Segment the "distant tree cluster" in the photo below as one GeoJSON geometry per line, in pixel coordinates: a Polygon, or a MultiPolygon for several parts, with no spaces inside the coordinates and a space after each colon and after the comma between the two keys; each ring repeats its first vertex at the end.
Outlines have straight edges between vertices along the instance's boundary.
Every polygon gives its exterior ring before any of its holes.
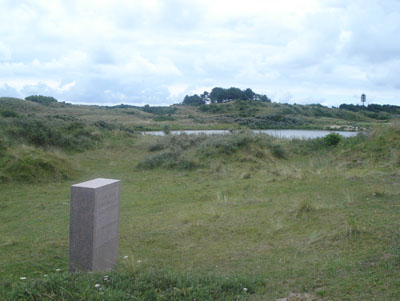
{"type": "Polygon", "coordinates": [[[267,102],[272,102],[266,95],[255,94],[250,88],[243,90],[233,87],[227,89],[216,87],[212,89],[210,93],[206,91],[202,95],[195,94],[191,96],[187,95],[184,98],[182,104],[195,106],[199,105],[203,105],[207,103],[221,103],[228,102],[234,100],[249,100],[267,102]]]}
{"type": "Polygon", "coordinates": [[[388,105],[370,104],[367,106],[356,105],[350,104],[341,104],[338,108],[354,112],[366,111],[378,113],[381,112],[386,112],[390,114],[400,114],[400,106],[392,105],[388,105]]]}
{"type": "Polygon", "coordinates": [[[25,98],[25,100],[27,100],[38,103],[44,105],[48,106],[49,105],[53,103],[57,103],[57,100],[53,97],[38,95],[33,95],[25,98]]]}

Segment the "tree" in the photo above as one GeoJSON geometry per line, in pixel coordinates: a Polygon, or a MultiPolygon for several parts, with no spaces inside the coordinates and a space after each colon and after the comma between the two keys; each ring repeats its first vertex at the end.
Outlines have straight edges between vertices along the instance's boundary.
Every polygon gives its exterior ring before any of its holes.
{"type": "Polygon", "coordinates": [[[205,104],[205,101],[199,95],[195,94],[191,96],[187,95],[184,98],[184,99],[182,103],[183,105],[187,105],[196,106],[205,104]]]}
{"type": "Polygon", "coordinates": [[[265,95],[257,95],[260,101],[265,102],[269,102],[270,104],[271,100],[265,95]]]}
{"type": "Polygon", "coordinates": [[[210,102],[209,93],[210,92],[204,91],[203,94],[200,95],[200,96],[205,103],[210,102]]]}
{"type": "Polygon", "coordinates": [[[232,87],[226,90],[225,91],[225,100],[246,100],[246,96],[244,92],[240,89],[238,88],[232,87]]]}
{"type": "Polygon", "coordinates": [[[244,95],[245,95],[247,100],[255,100],[256,94],[257,93],[255,93],[249,88],[248,88],[244,91],[244,95]]]}
{"type": "Polygon", "coordinates": [[[230,101],[235,100],[246,100],[255,101],[272,102],[266,95],[259,95],[254,92],[248,87],[245,91],[235,87],[231,87],[226,89],[219,87],[214,87],[209,94],[206,90],[205,92],[199,96],[196,94],[192,96],[186,95],[184,99],[183,104],[187,104],[194,105],[204,104],[210,101],[212,103],[221,103],[230,101]],[[202,101],[204,102],[200,103],[199,97],[202,101]]]}
{"type": "Polygon", "coordinates": [[[212,89],[210,94],[209,95],[210,98],[212,103],[218,102],[216,103],[222,103],[224,100],[225,93],[224,92],[225,89],[218,87],[216,87],[212,89]]]}

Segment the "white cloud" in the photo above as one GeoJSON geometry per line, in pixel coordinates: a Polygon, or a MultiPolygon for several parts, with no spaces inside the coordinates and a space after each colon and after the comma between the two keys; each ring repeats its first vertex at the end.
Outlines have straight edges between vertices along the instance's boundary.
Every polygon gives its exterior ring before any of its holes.
{"type": "Polygon", "coordinates": [[[7,61],[11,59],[11,51],[4,43],[0,42],[0,62],[3,61],[7,61]]]}

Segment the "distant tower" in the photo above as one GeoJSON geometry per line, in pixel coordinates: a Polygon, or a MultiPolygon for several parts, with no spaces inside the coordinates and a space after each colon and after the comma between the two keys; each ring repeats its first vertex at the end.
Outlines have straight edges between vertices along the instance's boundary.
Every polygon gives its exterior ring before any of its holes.
{"type": "Polygon", "coordinates": [[[363,93],[361,96],[361,101],[363,106],[365,106],[366,99],[366,95],[363,93]]]}

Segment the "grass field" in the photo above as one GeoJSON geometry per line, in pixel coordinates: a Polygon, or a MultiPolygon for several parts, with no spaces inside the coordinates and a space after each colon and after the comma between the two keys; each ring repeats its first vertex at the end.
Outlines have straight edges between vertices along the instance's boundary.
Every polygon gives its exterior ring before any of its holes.
{"type": "Polygon", "coordinates": [[[4,135],[1,161],[3,180],[0,186],[0,299],[53,300],[182,300],[242,299],[259,300],[272,300],[289,297],[293,300],[399,300],[400,291],[400,125],[394,123],[376,128],[366,135],[333,142],[327,139],[305,140],[281,140],[267,136],[244,133],[213,137],[197,136],[163,137],[143,136],[118,129],[93,129],[93,141],[82,141],[74,130],[69,138],[89,144],[87,149],[72,149],[60,138],[60,144],[42,148],[22,140],[12,141],[4,135]],[[122,180],[119,261],[118,270],[105,274],[68,274],[69,189],[71,185],[98,177],[113,178],[122,180]],[[12,166],[22,166],[27,175],[23,179],[12,166]]]}

